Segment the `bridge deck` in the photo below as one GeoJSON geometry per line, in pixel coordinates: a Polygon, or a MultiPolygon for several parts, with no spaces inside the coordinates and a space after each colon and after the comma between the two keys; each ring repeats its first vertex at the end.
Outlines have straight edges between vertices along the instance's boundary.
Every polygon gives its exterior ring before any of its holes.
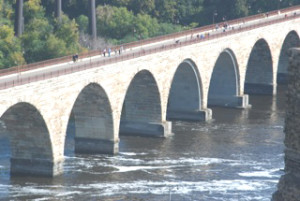
{"type": "MultiPolygon", "coordinates": [[[[0,70],[0,89],[4,89],[32,82],[51,78],[91,68],[135,58],[142,56],[188,45],[213,40],[218,38],[251,30],[272,24],[294,19],[300,17],[300,6],[296,6],[279,11],[275,11],[268,13],[268,18],[265,13],[229,21],[227,22],[229,26],[225,31],[223,27],[216,29],[214,24],[200,28],[190,30],[149,39],[126,44],[123,45],[124,51],[119,55],[112,52],[111,57],[103,57],[100,51],[93,51],[79,56],[80,59],[75,63],[71,60],[71,56],[64,57],[26,65],[14,67],[8,69],[0,70]]],[[[120,48],[120,46],[111,47],[112,50],[120,48]]]]}

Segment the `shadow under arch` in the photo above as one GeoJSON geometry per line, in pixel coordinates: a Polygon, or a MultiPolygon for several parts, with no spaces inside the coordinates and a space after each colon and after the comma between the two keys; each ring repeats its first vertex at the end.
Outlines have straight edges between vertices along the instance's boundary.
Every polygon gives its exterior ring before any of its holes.
{"type": "MultiPolygon", "coordinates": [[[[118,152],[118,143],[114,139],[114,125],[111,106],[109,99],[105,91],[99,84],[95,83],[90,83],[82,89],[77,98],[73,106],[70,116],[68,124],[67,135],[65,146],[66,148],[68,145],[68,137],[74,135],[74,141],[75,153],[104,154],[113,154],[118,152]]],[[[65,147],[65,154],[67,154],[65,147]]]]}
{"type": "Polygon", "coordinates": [[[300,45],[300,40],[299,36],[296,31],[292,30],[294,31],[290,31],[285,38],[281,48],[281,50],[278,63],[277,83],[278,84],[287,84],[287,76],[288,72],[287,69],[289,61],[289,57],[288,52],[289,49],[295,47],[299,47],[300,45]]]}
{"type": "Polygon", "coordinates": [[[246,94],[273,95],[276,89],[273,84],[273,67],[272,56],[270,48],[266,40],[264,39],[259,39],[254,45],[251,51],[248,61],[245,80],[244,91],[246,94]]]}
{"type": "Polygon", "coordinates": [[[51,177],[62,173],[62,166],[63,160],[59,161],[54,158],[53,149],[49,131],[42,115],[34,105],[24,102],[20,102],[10,107],[1,117],[2,128],[4,132],[7,132],[10,143],[11,153],[11,168],[10,166],[11,175],[22,175],[45,176],[49,176],[51,177]]]}
{"type": "Polygon", "coordinates": [[[207,110],[202,110],[202,100],[203,94],[201,77],[197,67],[195,63],[190,59],[185,59],[177,68],[173,78],[169,94],[167,109],[167,120],[178,120],[199,121],[203,121],[207,120],[211,116],[207,110]]]}
{"type": "Polygon", "coordinates": [[[169,130],[172,124],[166,122],[162,122],[162,114],[160,93],[158,88],[157,83],[153,75],[147,70],[142,70],[135,75],[130,84],[127,90],[126,95],[124,99],[121,116],[120,127],[120,135],[129,135],[152,136],[163,137],[169,134],[169,130]]]}
{"type": "Polygon", "coordinates": [[[228,49],[224,49],[226,50],[222,51],[217,60],[214,67],[210,81],[208,96],[208,105],[211,106],[232,107],[239,108],[243,108],[248,107],[248,97],[244,95],[239,97],[239,84],[240,82],[239,77],[239,73],[238,64],[235,56],[232,50],[228,49]]]}

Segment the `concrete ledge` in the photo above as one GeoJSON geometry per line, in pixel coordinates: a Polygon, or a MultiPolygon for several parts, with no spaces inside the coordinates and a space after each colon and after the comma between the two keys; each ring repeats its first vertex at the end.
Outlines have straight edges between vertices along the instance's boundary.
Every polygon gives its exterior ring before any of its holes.
{"type": "Polygon", "coordinates": [[[212,113],[211,109],[204,109],[206,110],[192,111],[168,111],[167,116],[167,120],[174,120],[191,121],[207,121],[212,119],[212,113]]]}
{"type": "Polygon", "coordinates": [[[62,174],[63,172],[63,164],[64,160],[56,161],[56,162],[48,160],[42,159],[27,159],[15,158],[11,158],[10,161],[11,165],[10,168],[10,172],[12,176],[29,176],[27,175],[34,176],[51,177],[62,174]]]}
{"type": "Polygon", "coordinates": [[[275,86],[271,84],[257,84],[249,83],[245,83],[244,92],[245,94],[266,95],[272,95],[276,94],[276,86],[275,86]]]}
{"type": "Polygon", "coordinates": [[[74,142],[75,140],[75,153],[82,154],[114,154],[118,153],[119,149],[119,142],[117,141],[118,142],[108,140],[94,139],[78,137],[75,137],[74,142]]]}
{"type": "Polygon", "coordinates": [[[236,108],[243,109],[247,108],[251,108],[251,106],[249,103],[249,96],[247,95],[243,95],[241,96],[214,96],[209,98],[208,100],[209,106],[216,106],[223,107],[236,108]]]}
{"type": "Polygon", "coordinates": [[[288,73],[278,73],[277,76],[277,83],[280,84],[287,84],[288,82],[288,73]]]}
{"type": "Polygon", "coordinates": [[[138,136],[149,137],[167,137],[171,135],[172,135],[172,123],[168,121],[160,123],[153,123],[139,122],[125,121],[121,121],[120,128],[120,135],[138,136]]]}

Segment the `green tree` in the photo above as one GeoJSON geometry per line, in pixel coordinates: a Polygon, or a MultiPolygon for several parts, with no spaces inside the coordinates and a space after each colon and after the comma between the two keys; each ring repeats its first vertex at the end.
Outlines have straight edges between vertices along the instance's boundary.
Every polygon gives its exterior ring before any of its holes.
{"type": "MultiPolygon", "coordinates": [[[[74,18],[78,17],[78,16],[83,14],[84,15],[88,15],[88,5],[89,0],[62,0],[62,7],[64,12],[68,14],[68,15],[71,19],[74,18]]],[[[97,3],[100,0],[96,0],[97,3]]]]}
{"type": "Polygon", "coordinates": [[[24,57],[28,63],[49,59],[70,54],[81,51],[81,47],[79,44],[79,39],[78,26],[74,20],[70,20],[67,16],[63,15],[60,23],[56,20],[52,20],[53,25],[45,16],[45,11],[41,4],[41,0],[28,0],[24,5],[24,14],[27,18],[27,22],[25,25],[25,31],[21,38],[24,50],[24,57]]]}
{"type": "Polygon", "coordinates": [[[158,36],[172,33],[181,31],[183,30],[182,26],[178,25],[176,25],[169,23],[160,23],[159,26],[159,31],[158,29],[157,33],[155,33],[155,36],[158,36]]]}
{"type": "Polygon", "coordinates": [[[152,37],[157,33],[159,29],[159,25],[156,19],[146,14],[139,14],[135,17],[134,24],[134,28],[136,32],[138,39],[143,39],[147,38],[152,37]]]}
{"type": "Polygon", "coordinates": [[[44,58],[47,59],[60,57],[64,55],[69,52],[68,48],[65,41],[57,37],[53,34],[50,34],[47,38],[44,45],[45,49],[43,51],[44,58]]]}
{"type": "Polygon", "coordinates": [[[11,26],[13,25],[13,20],[14,10],[13,12],[11,1],[8,1],[0,0],[0,25],[5,25],[3,24],[11,26]]]}
{"type": "Polygon", "coordinates": [[[88,31],[89,21],[88,17],[84,15],[81,15],[77,17],[76,20],[77,23],[79,27],[79,30],[84,33],[87,33],[88,31]]]}
{"type": "Polygon", "coordinates": [[[153,13],[153,16],[157,18],[159,22],[165,22],[172,23],[176,23],[176,19],[175,18],[177,14],[176,5],[176,1],[172,0],[155,0],[155,9],[153,13]]]}
{"type": "Polygon", "coordinates": [[[25,31],[21,38],[22,39],[22,43],[25,51],[24,56],[27,62],[30,63],[47,59],[51,58],[45,55],[48,55],[48,53],[45,53],[47,39],[52,32],[53,28],[46,19],[39,19],[38,18],[31,20],[25,27],[25,31]]]}
{"type": "Polygon", "coordinates": [[[4,26],[0,26],[0,68],[7,68],[12,66],[24,64],[25,62],[22,53],[20,42],[18,38],[14,37],[14,33],[13,28],[10,27],[6,25],[2,25],[4,26]]]}
{"type": "Polygon", "coordinates": [[[63,15],[62,18],[61,22],[57,22],[56,20],[56,27],[57,27],[54,33],[55,36],[66,44],[67,51],[63,52],[62,50],[62,55],[67,54],[72,54],[80,51],[81,49],[79,42],[79,37],[78,26],[73,18],[73,20],[70,20],[67,16],[63,15]]]}
{"type": "Polygon", "coordinates": [[[134,0],[104,0],[101,2],[102,1],[98,2],[100,1],[97,2],[99,6],[99,4],[105,5],[105,4],[114,6],[119,7],[128,7],[131,3],[134,0]]]}
{"type": "Polygon", "coordinates": [[[131,10],[136,14],[150,14],[154,11],[155,7],[155,0],[131,0],[128,6],[129,10],[131,10]]]}
{"type": "Polygon", "coordinates": [[[214,17],[215,21],[216,22],[220,22],[220,21],[233,19],[239,17],[243,17],[247,15],[248,15],[248,4],[247,0],[204,0],[203,5],[205,9],[204,9],[200,19],[200,24],[211,24],[213,20],[214,17]],[[213,14],[216,13],[218,14],[213,14]]]}
{"type": "Polygon", "coordinates": [[[201,13],[203,10],[203,0],[192,0],[194,1],[186,0],[176,0],[176,7],[177,13],[175,17],[174,21],[176,24],[180,24],[178,23],[185,25],[193,23],[198,22],[199,17],[201,13]]]}
{"type": "Polygon", "coordinates": [[[25,2],[24,3],[24,15],[25,23],[27,23],[34,19],[38,18],[40,19],[45,17],[45,11],[43,7],[41,5],[41,0],[29,0],[25,2]]]}
{"type": "Polygon", "coordinates": [[[232,14],[230,15],[232,19],[233,18],[237,18],[247,16],[249,13],[249,6],[247,2],[247,0],[236,0],[234,4],[232,6],[231,10],[232,14]]]}
{"type": "MultiPolygon", "coordinates": [[[[223,21],[224,16],[228,20],[249,15],[300,4],[300,0],[231,0],[97,0],[97,21],[98,35],[116,44],[137,40],[180,31],[184,29],[192,28],[200,25],[211,24],[214,18],[215,22],[223,21]]],[[[0,27],[1,31],[0,46],[0,66],[1,68],[10,66],[24,62],[24,57],[27,62],[33,62],[51,58],[57,57],[82,51],[82,47],[79,44],[79,30],[84,34],[88,32],[88,10],[89,0],[62,0],[62,9],[64,14],[60,23],[54,18],[55,6],[55,0],[27,0],[24,4],[25,31],[21,38],[15,38],[13,30],[14,20],[14,12],[16,0],[0,0],[0,27]]]]}
{"type": "Polygon", "coordinates": [[[98,6],[97,9],[97,26],[98,34],[105,37],[109,38],[113,38],[120,39],[124,37],[129,33],[133,33],[134,29],[133,24],[134,17],[133,13],[129,11],[124,7],[120,7],[120,8],[112,6],[98,6]]]}

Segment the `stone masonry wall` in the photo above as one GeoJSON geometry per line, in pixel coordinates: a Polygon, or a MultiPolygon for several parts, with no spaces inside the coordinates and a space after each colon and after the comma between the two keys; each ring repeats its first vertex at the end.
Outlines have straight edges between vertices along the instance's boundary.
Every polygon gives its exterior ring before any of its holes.
{"type": "Polygon", "coordinates": [[[285,164],[285,175],[282,176],[278,185],[278,190],[273,196],[273,201],[296,201],[300,200],[300,48],[292,49],[290,52],[291,57],[290,58],[288,73],[288,81],[287,104],[285,124],[285,164]]]}
{"type": "MultiPolygon", "coordinates": [[[[102,66],[97,66],[78,72],[29,83],[14,87],[1,90],[0,103],[0,116],[2,117],[9,108],[13,109],[18,103],[26,103],[32,105],[38,112],[45,123],[45,129],[51,143],[51,149],[47,149],[51,158],[51,162],[55,163],[63,161],[64,145],[66,132],[74,104],[82,91],[92,83],[99,85],[107,95],[107,101],[111,111],[112,120],[110,132],[106,132],[98,136],[89,136],[98,141],[113,144],[118,144],[119,140],[119,130],[121,113],[125,97],[130,84],[134,77],[142,71],[148,71],[153,77],[157,86],[160,99],[159,102],[161,109],[160,114],[161,124],[166,123],[166,113],[169,95],[173,79],[179,65],[188,60],[195,64],[195,68],[199,74],[199,86],[201,86],[201,102],[200,109],[203,110],[207,109],[208,101],[208,93],[213,70],[218,59],[222,52],[232,52],[232,56],[237,63],[236,78],[238,85],[237,96],[244,97],[244,85],[249,57],[254,46],[258,40],[264,39],[267,43],[271,52],[273,68],[273,80],[272,85],[276,90],[276,80],[278,60],[281,48],[285,39],[289,32],[294,31],[299,35],[300,31],[300,18],[295,18],[288,21],[274,24],[238,33],[226,35],[223,37],[191,44],[186,46],[177,45],[175,49],[167,49],[131,59],[109,64],[102,66]]],[[[68,63],[69,66],[74,68],[78,65],[88,64],[94,61],[94,58],[90,58],[90,61],[80,61],[76,63],[68,63]]],[[[20,72],[17,76],[27,80],[29,76],[27,72],[20,72]]],[[[22,141],[22,135],[16,135],[16,141],[22,141]]],[[[25,159],[30,160],[37,159],[30,157],[25,159]]],[[[36,69],[31,72],[35,73],[40,69],[36,69]]],[[[113,146],[110,150],[116,150],[113,146]]]]}

